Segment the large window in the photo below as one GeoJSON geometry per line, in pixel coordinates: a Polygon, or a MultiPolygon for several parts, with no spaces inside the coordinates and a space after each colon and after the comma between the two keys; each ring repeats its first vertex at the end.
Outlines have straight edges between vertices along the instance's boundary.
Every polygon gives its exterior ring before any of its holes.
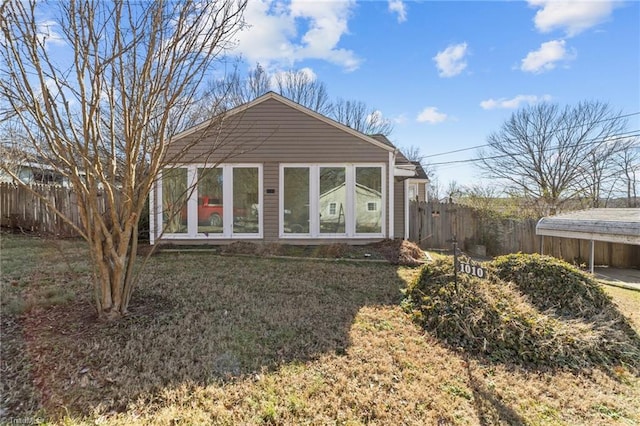
{"type": "Polygon", "coordinates": [[[319,171],[320,175],[319,182],[320,187],[319,206],[320,233],[340,234],[345,233],[346,215],[346,169],[343,167],[320,167],[319,171]]]}
{"type": "Polygon", "coordinates": [[[281,165],[281,197],[280,236],[285,237],[303,236],[318,237],[382,236],[384,231],[385,204],[384,199],[384,181],[383,166],[377,165],[281,165]]]}
{"type": "Polygon", "coordinates": [[[198,200],[197,216],[198,220],[198,233],[222,233],[224,220],[223,201],[223,169],[219,168],[198,168],[198,182],[197,186],[198,200]]]}
{"type": "Polygon", "coordinates": [[[258,169],[253,167],[237,167],[233,169],[233,233],[259,233],[259,201],[258,197],[259,189],[259,182],[258,169]]]}
{"type": "Polygon", "coordinates": [[[287,234],[308,234],[310,231],[309,203],[310,197],[309,192],[310,178],[309,169],[305,167],[288,167],[283,170],[283,211],[284,221],[283,232],[287,234]]]}
{"type": "Polygon", "coordinates": [[[223,165],[216,167],[209,167],[201,165],[192,165],[163,171],[158,196],[162,201],[162,221],[165,238],[206,238],[261,237],[262,170],[260,165],[223,165]]]}
{"type": "Polygon", "coordinates": [[[377,167],[356,167],[355,200],[355,207],[356,233],[378,233],[382,232],[382,211],[376,207],[382,204],[382,181],[381,168],[377,167]]]}
{"type": "Polygon", "coordinates": [[[187,172],[187,168],[165,169],[162,175],[162,222],[164,232],[171,233],[178,233],[182,234],[187,232],[187,201],[188,195],[187,172]]]}

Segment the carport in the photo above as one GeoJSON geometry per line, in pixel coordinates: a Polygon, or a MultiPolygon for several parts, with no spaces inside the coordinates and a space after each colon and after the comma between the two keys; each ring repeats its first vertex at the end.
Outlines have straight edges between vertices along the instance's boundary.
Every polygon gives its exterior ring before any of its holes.
{"type": "Polygon", "coordinates": [[[636,245],[640,245],[640,208],[598,208],[571,212],[555,216],[544,217],[537,222],[536,229],[536,235],[541,235],[541,253],[544,246],[544,236],[590,240],[590,257],[589,261],[590,273],[594,273],[594,241],[600,241],[636,245]]]}

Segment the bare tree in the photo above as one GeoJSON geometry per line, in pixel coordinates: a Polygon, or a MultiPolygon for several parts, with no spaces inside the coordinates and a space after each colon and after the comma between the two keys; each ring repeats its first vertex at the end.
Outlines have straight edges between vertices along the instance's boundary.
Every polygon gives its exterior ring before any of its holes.
{"type": "Polygon", "coordinates": [[[562,108],[556,104],[542,103],[519,110],[505,122],[500,130],[490,135],[488,139],[488,148],[480,153],[481,164],[485,175],[490,178],[499,179],[504,182],[508,193],[537,201],[544,207],[543,214],[553,214],[563,207],[564,203],[584,192],[585,186],[581,181],[585,178],[585,170],[589,169],[589,159],[598,158],[594,153],[600,152],[613,140],[623,134],[627,124],[627,120],[604,103],[593,101],[589,101],[562,108]]]}
{"type": "Polygon", "coordinates": [[[274,78],[275,88],[279,94],[323,115],[327,115],[331,109],[331,105],[326,87],[324,83],[316,79],[314,75],[307,70],[303,69],[299,70],[290,70],[285,72],[277,73],[274,78]]]}
{"type": "Polygon", "coordinates": [[[15,177],[20,175],[21,166],[29,161],[28,153],[25,149],[25,134],[21,130],[21,126],[19,122],[15,120],[15,116],[11,117],[7,116],[0,123],[0,178],[4,181],[16,181],[15,177]]]}
{"type": "Polygon", "coordinates": [[[370,108],[361,101],[345,100],[340,98],[333,104],[331,112],[331,117],[337,121],[349,127],[362,133],[371,135],[376,134],[381,134],[387,136],[393,131],[393,125],[391,121],[383,117],[381,113],[374,108],[370,108]]]}
{"type": "Polygon", "coordinates": [[[595,143],[592,149],[586,152],[584,163],[578,171],[579,176],[576,180],[575,190],[579,197],[586,200],[586,207],[596,208],[606,206],[609,198],[613,192],[616,181],[620,171],[616,166],[616,158],[618,153],[624,149],[624,138],[617,137],[613,140],[604,141],[601,143],[595,143]]]}
{"type": "Polygon", "coordinates": [[[429,179],[428,187],[427,188],[429,200],[439,200],[440,185],[436,172],[436,166],[433,166],[430,162],[426,161],[426,157],[423,153],[420,147],[413,145],[406,147],[400,147],[400,150],[408,160],[419,163],[427,175],[429,179]]]}
{"type": "Polygon", "coordinates": [[[622,192],[626,199],[626,206],[632,208],[639,207],[638,198],[638,180],[640,177],[640,140],[637,138],[632,138],[629,140],[625,140],[622,144],[622,149],[617,152],[614,158],[615,167],[619,172],[619,176],[618,185],[622,188],[622,192]]]}
{"type": "Polygon", "coordinates": [[[134,266],[137,250],[137,228],[144,204],[158,175],[165,165],[178,159],[178,155],[169,158],[166,154],[169,139],[181,129],[205,75],[233,44],[235,34],[243,25],[242,16],[247,0],[211,2],[70,1],[47,3],[44,11],[39,0],[16,0],[3,3],[0,10],[0,94],[20,121],[32,149],[59,173],[68,179],[77,195],[82,226],[76,226],[50,203],[49,207],[68,223],[87,241],[94,270],[94,297],[99,317],[116,318],[126,313],[135,282],[134,266]],[[44,31],[39,17],[55,8],[57,26],[44,31]],[[52,41],[65,46],[69,55],[58,55],[49,48],[52,41]],[[98,199],[104,199],[106,213],[100,210],[98,199]]]}
{"type": "Polygon", "coordinates": [[[481,183],[477,183],[463,187],[459,199],[459,203],[484,211],[499,211],[502,207],[500,204],[499,200],[502,195],[500,189],[492,185],[485,185],[481,183]]]}
{"type": "Polygon", "coordinates": [[[265,69],[258,63],[255,68],[251,69],[246,77],[239,71],[239,67],[237,64],[230,73],[226,74],[223,78],[209,81],[208,86],[202,99],[195,104],[194,112],[195,122],[204,121],[217,114],[221,111],[236,107],[249,102],[270,91],[270,84],[269,77],[265,69]]]}
{"type": "Polygon", "coordinates": [[[245,78],[239,71],[237,65],[231,72],[221,79],[210,81],[203,100],[198,103],[198,108],[194,109],[193,122],[201,121],[212,115],[218,107],[231,108],[251,101],[273,89],[277,93],[303,106],[333,119],[353,129],[369,135],[380,134],[387,136],[393,131],[393,126],[390,120],[384,118],[380,112],[374,108],[368,108],[364,102],[339,99],[335,102],[331,102],[326,86],[323,82],[317,80],[315,75],[309,69],[291,70],[270,75],[261,65],[257,64],[255,68],[251,69],[245,78]]]}

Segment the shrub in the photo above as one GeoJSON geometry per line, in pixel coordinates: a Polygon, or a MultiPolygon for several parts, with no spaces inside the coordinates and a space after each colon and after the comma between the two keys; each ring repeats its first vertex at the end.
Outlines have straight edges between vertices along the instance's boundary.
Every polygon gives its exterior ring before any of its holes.
{"type": "Polygon", "coordinates": [[[615,312],[609,298],[593,278],[568,263],[549,256],[544,256],[537,254],[522,254],[518,253],[498,257],[491,265],[491,272],[502,280],[511,282],[517,286],[520,291],[528,296],[533,304],[541,311],[551,310],[557,315],[570,317],[587,318],[607,312],[611,313],[615,312]]]}
{"type": "MultiPolygon", "coordinates": [[[[640,366],[640,346],[638,336],[621,322],[619,313],[610,313],[608,317],[599,316],[591,319],[558,317],[548,312],[541,312],[536,305],[531,303],[528,295],[521,290],[521,285],[504,281],[497,276],[487,280],[482,280],[462,274],[458,274],[458,286],[454,284],[452,259],[444,257],[423,267],[418,277],[408,287],[403,305],[424,328],[449,345],[477,356],[487,356],[491,361],[512,362],[536,366],[581,368],[587,366],[628,364],[637,371],[640,366]]],[[[554,283],[548,275],[558,272],[553,264],[549,270],[540,273],[554,283]]],[[[573,303],[579,304],[579,296],[566,291],[573,303]]],[[[489,263],[488,268],[493,271],[500,270],[489,263]]],[[[582,306],[587,306],[590,302],[583,299],[582,306]]],[[[616,310],[610,303],[607,308],[616,310]]],[[[562,274],[555,280],[563,280],[562,274]]]]}

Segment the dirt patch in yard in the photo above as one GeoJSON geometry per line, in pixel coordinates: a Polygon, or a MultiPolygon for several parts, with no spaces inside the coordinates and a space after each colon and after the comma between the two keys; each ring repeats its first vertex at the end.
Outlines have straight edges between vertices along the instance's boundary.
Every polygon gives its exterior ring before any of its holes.
{"type": "MultiPolygon", "coordinates": [[[[387,239],[380,242],[363,245],[353,245],[342,243],[338,243],[318,245],[296,245],[273,243],[266,244],[241,241],[234,242],[228,245],[208,247],[207,250],[217,253],[231,255],[251,255],[261,257],[291,257],[348,260],[362,260],[381,261],[385,260],[394,265],[411,266],[419,266],[425,262],[425,252],[416,244],[408,241],[387,239]]],[[[202,247],[172,246],[167,245],[162,248],[168,250],[188,251],[192,249],[202,250],[202,247]]]]}

